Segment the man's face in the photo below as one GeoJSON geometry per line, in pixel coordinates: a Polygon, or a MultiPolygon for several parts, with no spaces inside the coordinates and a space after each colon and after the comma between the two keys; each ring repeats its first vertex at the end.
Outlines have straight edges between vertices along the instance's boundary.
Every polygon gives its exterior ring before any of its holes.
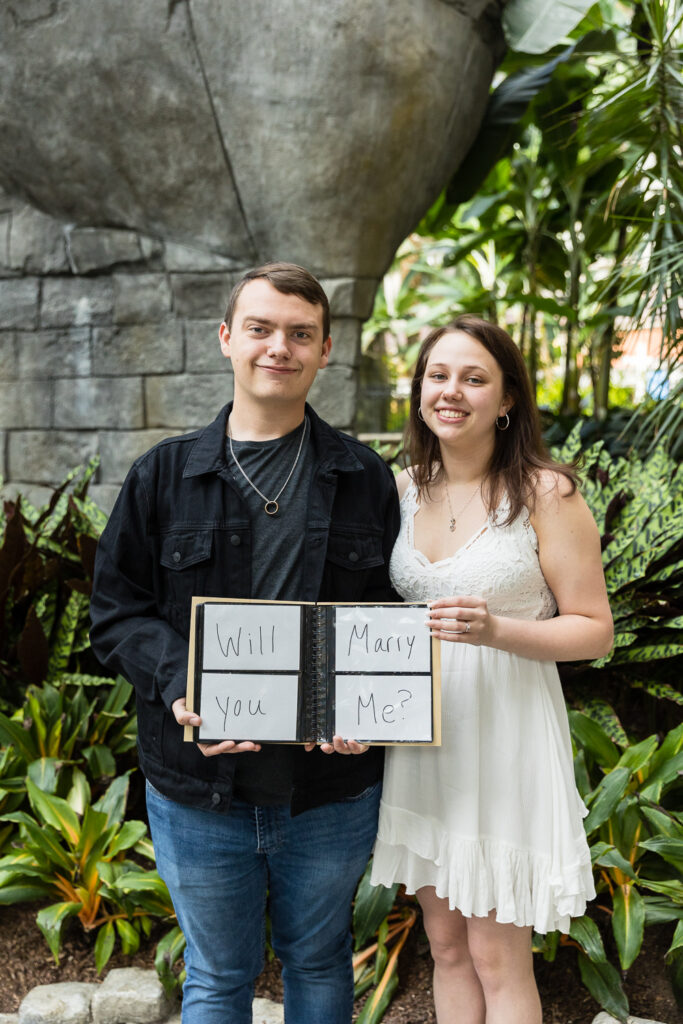
{"type": "Polygon", "coordinates": [[[240,294],[234,312],[231,328],[222,322],[219,332],[221,351],[232,361],[236,402],[303,404],[318,370],[327,365],[331,344],[330,338],[323,339],[322,306],[311,304],[297,295],[281,293],[264,279],[257,279],[245,285],[240,294]]]}

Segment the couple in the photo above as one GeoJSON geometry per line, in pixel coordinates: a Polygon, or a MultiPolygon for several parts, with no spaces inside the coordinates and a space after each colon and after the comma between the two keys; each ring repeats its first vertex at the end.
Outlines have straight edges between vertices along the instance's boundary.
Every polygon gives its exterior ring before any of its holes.
{"type": "Polygon", "coordinates": [[[283,963],[286,1024],[350,1024],[353,1000],[350,927],[351,900],[376,839],[372,878],[376,884],[404,883],[420,902],[435,964],[434,993],[439,1023],[541,1022],[531,960],[531,930],[565,929],[593,894],[591,868],[581,817],[584,810],[574,785],[567,717],[553,661],[601,656],[611,643],[611,621],[602,574],[598,533],[569,468],[554,466],[543,451],[523,360],[504,330],[469,316],[430,333],[422,346],[412,386],[408,469],[398,477],[399,500],[392,475],[372,450],[323,423],[305,402],[317,372],[328,363],[331,348],[329,303],[318,281],[299,266],[271,264],[248,273],[234,288],[219,333],[221,349],[232,365],[235,398],[206,429],[161,443],[133,464],[99,545],[92,603],[92,644],[103,663],[136,686],[140,764],[147,781],[148,812],[159,872],[167,883],[187,942],[183,1024],[251,1024],[252,983],[262,968],[267,900],[273,947],[283,963]],[[316,747],[227,741],[212,745],[183,743],[183,725],[200,722],[185,706],[190,596],[348,602],[397,600],[397,595],[432,602],[426,627],[442,641],[443,747],[388,748],[381,805],[383,750],[340,737],[316,747]]]}

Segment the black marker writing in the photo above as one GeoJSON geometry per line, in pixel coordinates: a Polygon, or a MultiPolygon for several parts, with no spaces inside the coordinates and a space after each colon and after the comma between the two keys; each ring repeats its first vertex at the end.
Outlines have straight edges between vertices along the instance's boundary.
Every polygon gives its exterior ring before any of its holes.
{"type": "MultiPolygon", "coordinates": [[[[391,634],[385,637],[379,635],[374,641],[373,648],[375,653],[400,654],[407,646],[407,661],[411,657],[416,638],[416,634],[403,636],[391,634]]],[[[354,624],[350,633],[347,653],[347,657],[350,656],[354,643],[359,644],[367,655],[370,650],[369,625],[366,623],[361,630],[354,624]]]]}
{"type": "MultiPolygon", "coordinates": [[[[236,636],[229,634],[222,640],[219,626],[216,622],[216,630],[218,645],[224,657],[228,658],[231,652],[236,658],[240,658],[240,649],[242,637],[242,627],[239,627],[236,636]]],[[[250,656],[256,649],[262,657],[264,653],[264,633],[264,627],[259,626],[255,634],[247,633],[246,638],[250,656]]],[[[273,625],[270,632],[270,653],[275,654],[275,626],[273,625]]]]}
{"type": "MultiPolygon", "coordinates": [[[[227,724],[227,720],[231,710],[230,705],[231,698],[228,695],[224,707],[221,703],[217,694],[215,698],[220,711],[223,715],[223,731],[226,731],[227,724]]],[[[266,716],[266,712],[261,708],[261,700],[259,697],[255,707],[252,706],[253,702],[250,698],[245,709],[252,718],[258,715],[266,716]]],[[[232,718],[238,718],[242,713],[244,702],[238,698],[233,700],[232,707],[232,718]]]]}

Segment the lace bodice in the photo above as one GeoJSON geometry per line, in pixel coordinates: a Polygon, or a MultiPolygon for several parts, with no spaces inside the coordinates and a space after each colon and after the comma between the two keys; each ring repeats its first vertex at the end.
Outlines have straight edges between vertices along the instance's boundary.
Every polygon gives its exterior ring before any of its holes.
{"type": "Polygon", "coordinates": [[[401,501],[401,529],[391,557],[390,574],[394,587],[406,600],[423,601],[445,596],[468,595],[484,597],[491,613],[525,619],[544,619],[552,617],[556,610],[556,602],[541,570],[538,557],[538,542],[527,513],[522,514],[511,524],[506,526],[496,525],[504,518],[508,506],[506,498],[478,532],[453,555],[433,564],[414,545],[414,517],[419,507],[416,486],[411,481],[401,501]]]}

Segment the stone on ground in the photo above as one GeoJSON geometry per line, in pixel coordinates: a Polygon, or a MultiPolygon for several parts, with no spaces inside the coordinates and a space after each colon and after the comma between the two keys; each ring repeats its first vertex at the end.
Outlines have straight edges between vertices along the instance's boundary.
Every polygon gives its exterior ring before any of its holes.
{"type": "Polygon", "coordinates": [[[53,984],[37,986],[26,995],[19,1008],[18,1019],[19,1024],[90,1024],[90,1010],[93,993],[98,987],[95,983],[63,982],[53,984]]]}
{"type": "Polygon", "coordinates": [[[92,998],[92,1024],[154,1024],[167,1018],[172,1008],[155,971],[138,968],[120,968],[111,970],[102,985],[98,987],[92,998]]]}
{"type": "MultiPolygon", "coordinates": [[[[592,1024],[620,1024],[617,1018],[615,1018],[603,1010],[593,1019],[592,1024]]],[[[665,1022],[656,1021],[648,1018],[644,1018],[628,1016],[626,1024],[665,1024],[665,1022]]]]}

